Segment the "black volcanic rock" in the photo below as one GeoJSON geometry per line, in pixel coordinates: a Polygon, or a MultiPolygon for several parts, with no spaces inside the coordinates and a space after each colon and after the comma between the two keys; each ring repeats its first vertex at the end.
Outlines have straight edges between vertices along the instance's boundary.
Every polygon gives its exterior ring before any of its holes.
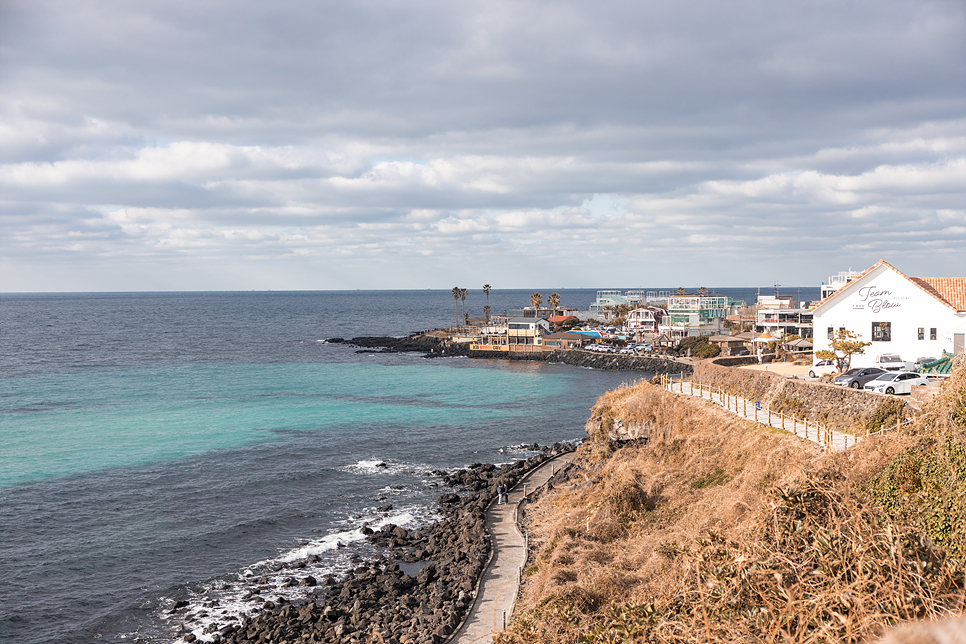
{"type": "MultiPolygon", "coordinates": [[[[262,642],[269,643],[301,641],[332,644],[353,640],[367,642],[375,631],[388,643],[439,644],[455,631],[471,606],[478,580],[488,561],[492,546],[485,529],[485,512],[494,498],[497,484],[512,486],[531,468],[572,447],[560,445],[517,464],[506,466],[482,465],[444,475],[446,484],[474,493],[444,495],[440,497],[442,520],[412,532],[391,524],[365,537],[373,546],[390,548],[372,561],[362,562],[340,580],[329,576],[324,581],[327,588],[296,604],[287,604],[283,598],[264,602],[262,611],[256,615],[243,617],[240,624],[214,624],[211,633],[226,643],[262,642]],[[403,571],[397,560],[404,560],[421,566],[410,575],[403,571]]],[[[255,598],[263,580],[254,580],[251,592],[255,598]]],[[[306,576],[300,585],[311,585],[316,580],[306,576]]]]}

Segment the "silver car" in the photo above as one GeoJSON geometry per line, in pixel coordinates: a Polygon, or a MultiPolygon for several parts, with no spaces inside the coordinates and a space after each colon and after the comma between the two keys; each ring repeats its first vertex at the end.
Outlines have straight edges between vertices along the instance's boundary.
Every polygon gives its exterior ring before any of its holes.
{"type": "Polygon", "coordinates": [[[836,385],[846,386],[855,389],[861,389],[869,381],[874,379],[885,372],[882,368],[871,367],[865,368],[857,368],[851,369],[840,375],[833,378],[832,383],[836,385]]]}

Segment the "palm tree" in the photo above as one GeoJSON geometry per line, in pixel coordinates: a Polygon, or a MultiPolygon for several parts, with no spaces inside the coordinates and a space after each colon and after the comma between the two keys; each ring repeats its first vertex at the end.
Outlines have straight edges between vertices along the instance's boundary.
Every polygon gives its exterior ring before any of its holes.
{"type": "Polygon", "coordinates": [[[488,297],[491,287],[488,283],[483,286],[483,291],[486,296],[486,305],[484,308],[485,317],[488,324],[489,320],[490,306],[489,307],[488,297]]]}
{"type": "Polygon", "coordinates": [[[547,301],[549,306],[552,308],[552,318],[556,316],[556,310],[560,303],[560,296],[555,292],[549,296],[547,301]]]}
{"type": "Polygon", "coordinates": [[[490,311],[491,309],[489,305],[485,305],[483,309],[485,317],[487,324],[489,323],[490,317],[490,311]]]}
{"type": "Polygon", "coordinates": [[[531,296],[529,300],[530,304],[534,307],[535,311],[535,319],[537,316],[537,312],[539,308],[543,301],[541,294],[538,292],[534,292],[531,296]]]}
{"type": "Polygon", "coordinates": [[[460,287],[454,287],[451,292],[456,302],[456,324],[459,328],[459,300],[461,291],[460,287]]]}
{"type": "Polygon", "coordinates": [[[460,292],[460,299],[462,302],[464,324],[468,325],[468,316],[465,309],[465,303],[467,292],[468,292],[466,288],[462,288],[460,292]]]}

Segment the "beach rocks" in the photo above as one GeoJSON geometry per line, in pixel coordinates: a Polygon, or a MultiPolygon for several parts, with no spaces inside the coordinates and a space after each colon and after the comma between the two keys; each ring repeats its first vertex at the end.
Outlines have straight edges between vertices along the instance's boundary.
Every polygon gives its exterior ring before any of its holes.
{"type": "MultiPolygon", "coordinates": [[[[271,644],[298,642],[333,644],[340,642],[368,642],[377,632],[386,644],[439,644],[455,632],[474,602],[478,581],[490,558],[491,544],[485,525],[485,512],[494,498],[497,485],[512,487],[528,470],[572,446],[556,445],[524,461],[505,465],[479,464],[442,476],[444,483],[460,490],[464,494],[446,493],[439,498],[443,520],[413,531],[389,523],[377,531],[368,527],[366,541],[383,550],[382,556],[367,562],[360,560],[357,567],[339,580],[329,576],[313,596],[299,604],[282,604],[284,600],[266,601],[262,611],[235,624],[221,624],[211,631],[224,642],[234,644],[250,643],[271,644]]],[[[298,585],[313,586],[319,582],[308,575],[298,585]]]]}

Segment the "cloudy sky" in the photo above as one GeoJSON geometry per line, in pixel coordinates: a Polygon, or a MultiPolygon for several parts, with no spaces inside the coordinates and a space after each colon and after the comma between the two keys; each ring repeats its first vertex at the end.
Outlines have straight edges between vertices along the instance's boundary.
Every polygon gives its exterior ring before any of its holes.
{"type": "Polygon", "coordinates": [[[815,285],[841,269],[864,269],[881,258],[914,276],[966,276],[966,5],[960,0],[621,2],[514,1],[136,0],[5,0],[0,3],[0,292],[31,291],[443,288],[488,282],[498,288],[575,287],[815,285]]]}

